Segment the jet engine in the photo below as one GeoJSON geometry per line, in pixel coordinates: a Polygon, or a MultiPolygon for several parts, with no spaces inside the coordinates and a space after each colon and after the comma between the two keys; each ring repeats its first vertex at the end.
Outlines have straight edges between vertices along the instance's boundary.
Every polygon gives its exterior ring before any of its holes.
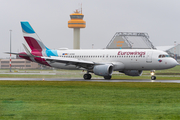
{"type": "Polygon", "coordinates": [[[113,71],[113,65],[111,64],[107,64],[103,65],[98,65],[94,66],[93,70],[94,74],[101,76],[111,76],[113,71]]]}
{"type": "MultiPolygon", "coordinates": [[[[143,71],[141,70],[125,70],[123,71],[122,71],[125,75],[132,76],[141,76],[143,71]]],[[[121,71],[120,70],[120,72],[121,72],[121,71]]]]}

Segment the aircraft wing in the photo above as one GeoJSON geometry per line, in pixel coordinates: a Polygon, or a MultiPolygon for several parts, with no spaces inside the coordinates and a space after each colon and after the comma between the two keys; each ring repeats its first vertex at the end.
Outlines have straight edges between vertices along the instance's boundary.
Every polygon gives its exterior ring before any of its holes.
{"type": "Polygon", "coordinates": [[[50,57],[40,57],[43,58],[47,61],[50,61],[52,63],[57,62],[61,63],[65,63],[67,65],[76,65],[78,67],[82,67],[88,69],[92,68],[95,64],[95,63],[91,61],[87,61],[79,59],[73,58],[65,58],[52,56],[50,57]]]}

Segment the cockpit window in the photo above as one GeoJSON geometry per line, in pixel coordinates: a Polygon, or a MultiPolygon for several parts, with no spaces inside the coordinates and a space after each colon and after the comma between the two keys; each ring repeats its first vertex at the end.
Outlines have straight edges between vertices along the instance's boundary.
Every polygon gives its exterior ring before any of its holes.
{"type": "Polygon", "coordinates": [[[169,57],[169,55],[161,54],[163,55],[159,55],[159,58],[169,57]]]}

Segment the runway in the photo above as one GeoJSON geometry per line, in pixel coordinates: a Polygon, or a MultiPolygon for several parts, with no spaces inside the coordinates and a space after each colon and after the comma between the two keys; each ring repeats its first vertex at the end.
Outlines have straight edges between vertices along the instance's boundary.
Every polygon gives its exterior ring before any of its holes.
{"type": "Polygon", "coordinates": [[[15,81],[79,81],[94,82],[152,82],[167,83],[180,83],[180,80],[129,80],[131,79],[127,80],[112,80],[96,79],[87,80],[81,79],[72,79],[66,78],[68,79],[60,78],[0,78],[0,80],[15,81]]]}

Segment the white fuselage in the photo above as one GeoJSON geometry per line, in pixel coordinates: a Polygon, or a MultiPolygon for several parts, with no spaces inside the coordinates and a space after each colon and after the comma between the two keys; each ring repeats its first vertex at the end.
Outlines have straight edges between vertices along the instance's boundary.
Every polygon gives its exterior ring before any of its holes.
{"type": "MultiPolygon", "coordinates": [[[[178,64],[173,58],[169,57],[167,53],[162,51],[151,49],[93,49],[89,50],[84,49],[86,50],[57,50],[58,57],[63,58],[72,58],[81,60],[90,61],[99,64],[113,64],[114,66],[114,71],[129,70],[157,70],[166,69],[174,67],[178,64]],[[159,56],[162,55],[162,57],[159,56]]],[[[53,62],[55,63],[47,62],[53,67],[54,67],[62,69],[71,69],[75,70],[76,69],[81,69],[74,65],[68,65],[64,63],[59,63],[53,62]]]]}

